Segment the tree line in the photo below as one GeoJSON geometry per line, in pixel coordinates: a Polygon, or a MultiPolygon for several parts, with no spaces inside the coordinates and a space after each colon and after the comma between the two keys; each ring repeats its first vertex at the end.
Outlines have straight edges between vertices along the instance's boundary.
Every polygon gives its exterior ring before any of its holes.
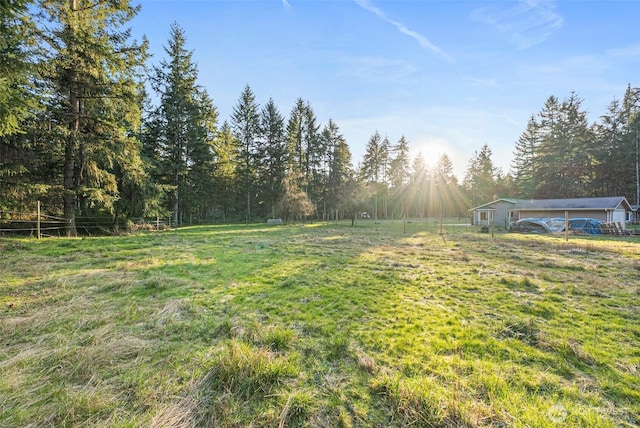
{"type": "Polygon", "coordinates": [[[78,222],[87,217],[105,217],[109,223],[140,217],[171,216],[175,224],[203,221],[259,221],[278,217],[286,220],[355,218],[364,211],[376,218],[466,216],[466,209],[499,196],[525,197],[634,196],[640,90],[629,87],[622,102],[613,101],[608,112],[598,123],[589,125],[577,94],[561,102],[552,95],[516,142],[512,169],[506,174],[494,166],[488,144],[472,154],[462,183],[455,177],[451,160],[444,152],[430,168],[421,154],[410,158],[408,141],[403,135],[395,142],[375,131],[368,140],[363,160],[354,166],[350,149],[336,122],[320,124],[309,101],[298,98],[286,117],[272,99],[260,105],[249,84],[243,89],[229,118],[221,122],[211,95],[198,82],[198,70],[188,46],[184,29],[173,23],[161,62],[148,66],[148,41],[133,41],[127,24],[141,9],[126,0],[6,0],[0,2],[0,194],[0,210],[30,210],[40,200],[47,212],[67,218],[67,234],[76,235],[78,222]]]}

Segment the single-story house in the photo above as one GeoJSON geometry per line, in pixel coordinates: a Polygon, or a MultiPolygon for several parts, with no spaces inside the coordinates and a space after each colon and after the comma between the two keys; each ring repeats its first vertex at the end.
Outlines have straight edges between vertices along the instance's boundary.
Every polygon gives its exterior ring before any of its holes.
{"type": "Polygon", "coordinates": [[[632,207],[624,196],[612,197],[577,198],[561,199],[520,199],[502,198],[470,209],[472,224],[482,226],[508,227],[509,223],[522,219],[534,217],[540,218],[557,217],[564,218],[567,211],[569,218],[592,218],[606,223],[617,222],[624,228],[628,217],[628,213],[633,211],[632,207]]]}

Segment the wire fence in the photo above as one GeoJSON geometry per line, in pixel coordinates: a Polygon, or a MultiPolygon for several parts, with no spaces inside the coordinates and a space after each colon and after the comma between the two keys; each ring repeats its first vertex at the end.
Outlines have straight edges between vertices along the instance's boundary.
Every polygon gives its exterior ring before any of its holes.
{"type": "MultiPolygon", "coordinates": [[[[36,212],[12,211],[0,210],[0,235],[11,236],[28,236],[37,238],[51,236],[66,236],[68,231],[69,223],[67,219],[53,215],[36,212]]],[[[75,226],[78,234],[87,235],[101,235],[122,232],[133,232],[145,230],[163,230],[171,227],[171,219],[158,217],[154,219],[146,218],[122,219],[106,216],[76,216],[75,221],[75,226]]]]}

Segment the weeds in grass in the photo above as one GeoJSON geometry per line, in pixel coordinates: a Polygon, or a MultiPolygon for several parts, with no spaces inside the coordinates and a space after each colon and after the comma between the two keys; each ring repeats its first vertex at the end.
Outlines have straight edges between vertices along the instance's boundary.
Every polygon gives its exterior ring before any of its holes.
{"type": "Polygon", "coordinates": [[[210,363],[211,368],[204,379],[202,389],[210,389],[216,391],[230,391],[240,397],[247,399],[257,395],[262,396],[270,393],[285,381],[298,375],[300,370],[298,366],[286,356],[277,356],[264,348],[258,348],[238,340],[231,339],[213,351],[210,363]]]}
{"type": "Polygon", "coordinates": [[[499,337],[506,338],[514,338],[522,341],[530,345],[539,346],[545,342],[545,334],[539,328],[536,323],[532,318],[526,319],[516,319],[512,318],[505,321],[502,329],[499,334],[499,337]]]}
{"type": "Polygon", "coordinates": [[[368,355],[362,350],[357,350],[357,363],[359,368],[370,374],[376,374],[379,370],[379,368],[375,362],[374,358],[368,355]]]}
{"type": "Polygon", "coordinates": [[[349,336],[343,332],[339,332],[334,334],[329,337],[326,344],[327,354],[327,358],[330,360],[334,360],[346,357],[348,354],[350,343],[349,336]]]}
{"type": "Polygon", "coordinates": [[[260,340],[265,346],[269,347],[272,351],[277,352],[285,351],[291,348],[295,335],[295,331],[282,327],[279,326],[268,329],[260,340]]]}
{"type": "Polygon", "coordinates": [[[278,427],[281,428],[297,426],[304,426],[304,424],[313,407],[314,399],[313,393],[305,389],[298,389],[286,394],[286,400],[278,419],[278,427]]]}
{"type": "Polygon", "coordinates": [[[415,424],[419,426],[460,427],[470,426],[464,419],[455,403],[449,400],[447,391],[429,379],[424,377],[418,381],[403,378],[384,372],[370,380],[370,386],[374,394],[384,397],[393,413],[400,418],[401,425],[405,426],[415,424]]]}
{"type": "Polygon", "coordinates": [[[229,317],[225,318],[217,325],[215,330],[217,335],[221,337],[228,338],[234,337],[233,336],[233,330],[234,326],[233,322],[229,317]]]}

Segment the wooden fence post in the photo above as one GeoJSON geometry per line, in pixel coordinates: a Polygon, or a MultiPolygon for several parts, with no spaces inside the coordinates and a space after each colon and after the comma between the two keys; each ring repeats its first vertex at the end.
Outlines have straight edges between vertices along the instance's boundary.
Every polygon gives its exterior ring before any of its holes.
{"type": "Polygon", "coordinates": [[[41,225],[40,221],[41,211],[41,204],[39,200],[37,202],[37,239],[39,240],[41,237],[41,225]]]}

